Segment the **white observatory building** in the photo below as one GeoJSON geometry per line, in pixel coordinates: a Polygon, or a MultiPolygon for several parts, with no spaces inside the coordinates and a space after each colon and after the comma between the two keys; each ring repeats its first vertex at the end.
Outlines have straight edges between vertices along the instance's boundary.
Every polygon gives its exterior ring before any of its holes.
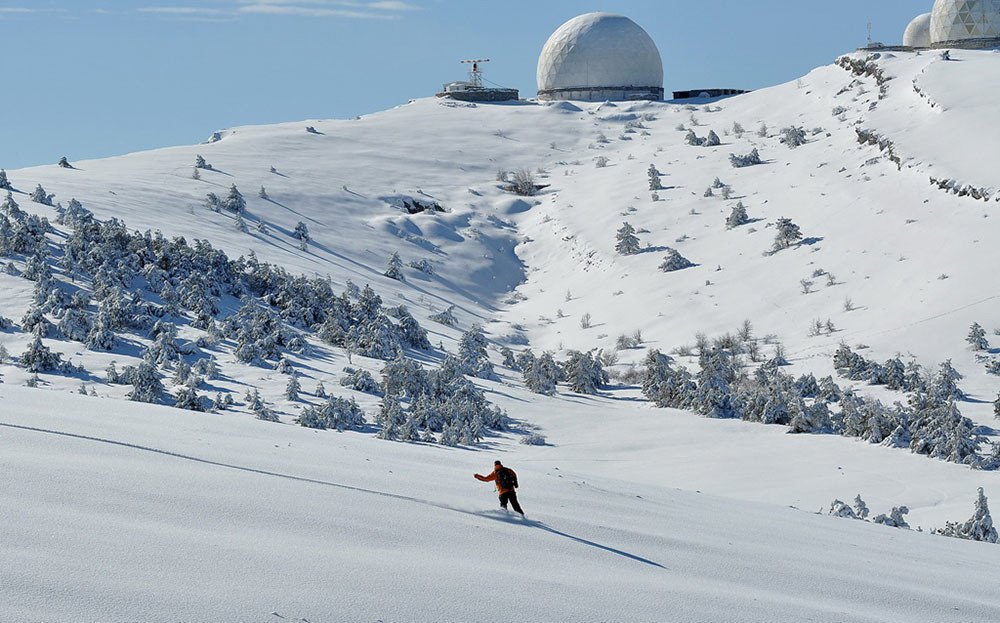
{"type": "Polygon", "coordinates": [[[962,47],[995,47],[1000,41],[1000,0],[936,0],[932,10],[929,28],[930,32],[930,43],[937,47],[947,46],[962,47]]]}
{"type": "Polygon", "coordinates": [[[567,21],[552,34],[542,49],[537,68],[538,100],[616,101],[663,99],[663,68],[660,54],[654,42],[644,29],[625,16],[606,13],[587,13],[567,21]]]}
{"type": "Polygon", "coordinates": [[[926,48],[930,47],[931,43],[930,33],[931,13],[925,13],[914,18],[907,27],[903,36],[903,45],[907,47],[918,48],[926,48]]]}

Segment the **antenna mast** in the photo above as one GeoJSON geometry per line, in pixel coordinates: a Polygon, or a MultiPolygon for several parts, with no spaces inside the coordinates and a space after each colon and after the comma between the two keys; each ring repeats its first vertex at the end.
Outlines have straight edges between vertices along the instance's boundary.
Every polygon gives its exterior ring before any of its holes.
{"type": "Polygon", "coordinates": [[[465,60],[459,61],[463,64],[470,64],[471,67],[468,73],[468,81],[473,87],[482,88],[482,72],[479,67],[480,63],[490,62],[490,59],[471,59],[469,60],[465,60]]]}

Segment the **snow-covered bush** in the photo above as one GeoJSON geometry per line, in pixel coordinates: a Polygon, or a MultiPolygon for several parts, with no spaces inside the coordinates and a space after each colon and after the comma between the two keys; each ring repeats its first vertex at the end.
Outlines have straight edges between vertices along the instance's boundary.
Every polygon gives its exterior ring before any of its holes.
{"type": "MultiPolygon", "coordinates": [[[[346,367],[342,370],[347,374],[340,379],[340,385],[364,393],[372,394],[376,395],[381,394],[382,387],[367,370],[346,367]]],[[[397,381],[390,381],[391,386],[400,383],[397,381]]]]}
{"type": "Polygon", "coordinates": [[[726,220],[726,229],[732,229],[744,225],[750,222],[746,209],[742,201],[739,201],[733,208],[726,220]]]}
{"type": "Polygon", "coordinates": [[[755,147],[749,154],[743,155],[730,154],[729,158],[731,165],[735,168],[743,168],[751,166],[763,164],[763,161],[760,156],[758,151],[755,147]]]}
{"type": "Polygon", "coordinates": [[[681,255],[677,250],[672,248],[668,250],[668,254],[662,263],[660,264],[659,269],[664,272],[672,272],[695,266],[694,264],[686,258],[681,255]]]}
{"type": "Polygon", "coordinates": [[[339,397],[331,396],[323,405],[305,408],[298,418],[299,425],[311,428],[324,429],[334,429],[340,431],[351,429],[358,429],[364,426],[366,422],[365,414],[353,399],[347,400],[339,397]]]}
{"type": "Polygon", "coordinates": [[[795,126],[790,126],[780,130],[780,142],[792,149],[794,149],[808,142],[805,131],[803,128],[795,126]]]}
{"type": "Polygon", "coordinates": [[[457,325],[457,320],[453,313],[456,307],[455,305],[450,305],[446,310],[429,316],[430,320],[448,326],[453,327],[457,325]]]}
{"type": "Polygon", "coordinates": [[[540,434],[536,433],[531,433],[520,438],[520,443],[525,445],[542,446],[546,445],[546,441],[545,437],[540,434]]]}
{"type": "Polygon", "coordinates": [[[520,196],[534,196],[537,192],[537,188],[534,177],[531,171],[527,169],[519,169],[510,173],[507,185],[508,190],[520,196]]]}

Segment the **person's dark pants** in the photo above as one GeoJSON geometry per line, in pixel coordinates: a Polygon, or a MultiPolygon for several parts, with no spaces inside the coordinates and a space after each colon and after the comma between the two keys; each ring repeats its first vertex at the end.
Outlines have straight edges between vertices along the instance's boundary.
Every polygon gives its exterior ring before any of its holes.
{"type": "Polygon", "coordinates": [[[515,490],[512,490],[508,492],[500,494],[499,499],[501,507],[507,509],[508,502],[510,503],[514,511],[523,515],[524,513],[519,504],[517,498],[515,490]]]}

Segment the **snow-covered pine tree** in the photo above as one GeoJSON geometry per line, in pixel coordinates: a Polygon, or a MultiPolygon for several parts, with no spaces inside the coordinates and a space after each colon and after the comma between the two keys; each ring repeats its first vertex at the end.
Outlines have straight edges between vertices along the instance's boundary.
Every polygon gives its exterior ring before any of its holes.
{"type": "Polygon", "coordinates": [[[53,200],[54,194],[47,194],[41,184],[38,184],[30,196],[32,201],[41,204],[49,206],[53,206],[53,200]]]}
{"type": "Polygon", "coordinates": [[[262,185],[259,190],[258,195],[258,197],[265,200],[269,200],[269,197],[266,190],[264,186],[262,185]]]}
{"type": "Polygon", "coordinates": [[[71,164],[69,162],[66,156],[62,156],[59,160],[57,164],[62,168],[73,168],[71,164]]]}
{"type": "Polygon", "coordinates": [[[308,227],[303,221],[299,221],[296,225],[293,234],[294,238],[304,242],[307,242],[311,240],[311,237],[309,232],[308,227]]]}
{"type": "Polygon", "coordinates": [[[654,191],[663,190],[660,174],[655,165],[650,164],[647,173],[649,180],[649,190],[654,191]]]}
{"type": "Polygon", "coordinates": [[[205,202],[204,204],[206,208],[211,210],[215,212],[220,212],[223,206],[223,202],[214,192],[210,192],[206,194],[205,202]]]}
{"type": "Polygon", "coordinates": [[[285,394],[286,399],[290,401],[299,401],[299,393],[301,390],[301,386],[297,372],[293,371],[286,385],[285,394]]]}
{"type": "Polygon", "coordinates": [[[929,393],[933,399],[940,403],[944,403],[953,400],[960,400],[964,398],[965,394],[958,386],[957,382],[964,377],[952,366],[950,358],[940,364],[938,371],[931,380],[929,388],[929,393]]]}
{"type": "Polygon", "coordinates": [[[495,378],[493,366],[489,359],[487,349],[488,344],[481,325],[475,325],[462,335],[459,343],[458,356],[460,373],[469,375],[484,379],[490,379],[495,378]]]}
{"type": "Polygon", "coordinates": [[[691,405],[696,387],[689,372],[684,368],[674,369],[668,356],[661,353],[657,350],[651,349],[647,354],[645,361],[645,372],[642,388],[643,394],[659,408],[686,408],[691,405]]]}
{"type": "Polygon", "coordinates": [[[777,233],[774,241],[773,250],[776,252],[788,248],[793,245],[798,243],[802,238],[802,234],[798,226],[789,219],[784,217],[777,219],[776,226],[777,233]]]}
{"type": "Polygon", "coordinates": [[[668,249],[668,254],[659,267],[662,272],[672,272],[695,266],[694,264],[684,257],[675,249],[668,249]]]}
{"type": "Polygon", "coordinates": [[[543,353],[540,357],[530,359],[524,358],[519,361],[526,386],[533,392],[545,395],[552,395],[556,393],[556,387],[561,377],[561,370],[550,353],[543,353]]]}
{"type": "Polygon", "coordinates": [[[721,142],[720,138],[714,130],[710,130],[707,136],[701,145],[705,147],[710,147],[719,146],[721,142]]]}
{"type": "Polygon", "coordinates": [[[126,396],[130,401],[149,403],[159,403],[164,392],[163,386],[155,367],[147,361],[141,361],[136,367],[128,369],[128,382],[133,386],[126,396]]]}
{"type": "Polygon", "coordinates": [[[240,214],[246,209],[246,200],[237,188],[235,184],[232,184],[227,197],[222,202],[222,207],[229,211],[240,214]]]}
{"type": "Polygon", "coordinates": [[[854,500],[853,508],[858,518],[866,520],[870,513],[870,511],[867,505],[863,500],[859,493],[854,500]]]}
{"type": "Polygon", "coordinates": [[[397,252],[393,252],[388,261],[386,270],[384,273],[385,276],[399,281],[405,281],[405,277],[403,273],[403,266],[401,258],[397,252]]]}
{"type": "Polygon", "coordinates": [[[180,387],[174,395],[174,404],[175,408],[183,409],[200,412],[206,411],[206,406],[205,401],[193,388],[187,387],[180,387]]]}
{"type": "Polygon", "coordinates": [[[0,169],[0,189],[9,191],[13,189],[12,185],[9,180],[6,172],[4,169],[0,169]]]}
{"type": "Polygon", "coordinates": [[[732,210],[726,221],[726,229],[732,229],[744,225],[750,222],[746,209],[741,200],[732,209],[732,210]]]}
{"type": "Polygon", "coordinates": [[[46,346],[42,342],[41,337],[35,336],[24,353],[20,356],[19,361],[20,365],[30,372],[43,372],[57,369],[63,364],[60,353],[54,353],[46,346]]]}
{"type": "Polygon", "coordinates": [[[615,247],[616,252],[622,255],[631,255],[638,254],[641,250],[638,237],[635,234],[634,228],[628,223],[624,222],[622,227],[618,230],[616,235],[617,243],[615,247]]]}
{"type": "Polygon", "coordinates": [[[609,381],[608,375],[604,370],[599,357],[595,357],[592,352],[583,353],[571,350],[569,360],[563,364],[563,375],[570,387],[570,390],[576,393],[596,395],[600,393],[600,388],[606,385],[609,381]]]}
{"type": "Polygon", "coordinates": [[[205,160],[201,155],[196,155],[195,169],[200,169],[211,170],[213,169],[212,165],[208,164],[205,160]]]}
{"type": "Polygon", "coordinates": [[[993,523],[988,506],[988,501],[981,486],[978,490],[978,496],[975,504],[973,516],[964,523],[957,523],[947,522],[945,527],[935,530],[936,534],[958,538],[993,543],[998,543],[998,533],[993,523]]]}
{"type": "Polygon", "coordinates": [[[970,332],[966,339],[974,351],[984,351],[989,350],[989,343],[986,337],[986,333],[982,326],[978,322],[974,322],[970,328],[970,332]]]}

